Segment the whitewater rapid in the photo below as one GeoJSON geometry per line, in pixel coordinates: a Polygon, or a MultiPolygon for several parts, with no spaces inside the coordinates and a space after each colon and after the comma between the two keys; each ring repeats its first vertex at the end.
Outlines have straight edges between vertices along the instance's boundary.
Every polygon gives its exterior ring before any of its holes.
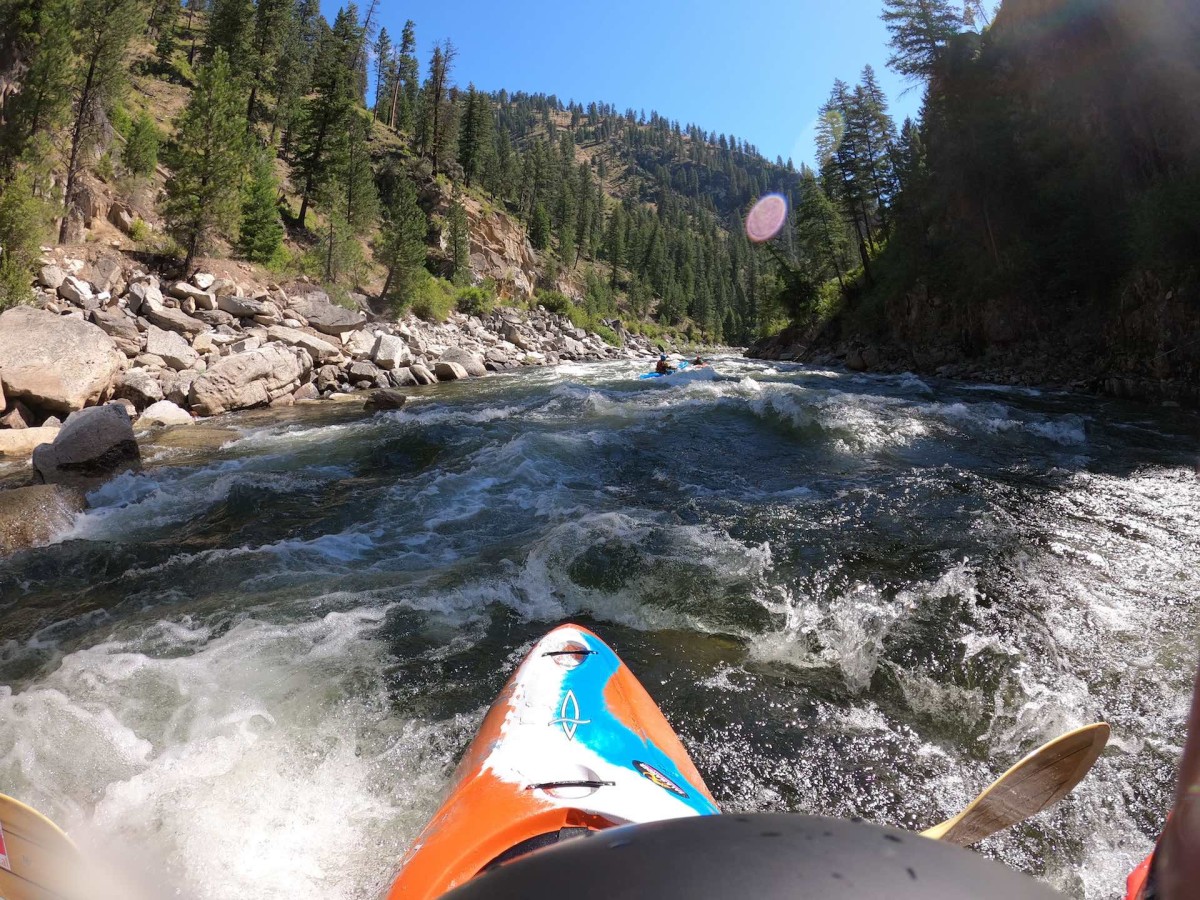
{"type": "Polygon", "coordinates": [[[1200,504],[1196,414],[1067,395],[723,359],[712,382],[638,381],[636,363],[563,366],[414,391],[405,410],[369,415],[344,404],[235,416],[196,428],[206,439],[152,445],[145,471],[109,482],[56,544],[0,561],[0,790],[42,809],[93,851],[130,870],[156,894],[196,899],[377,897],[430,812],[487,706],[523,653],[550,626],[574,619],[609,640],[664,708],[725,811],[810,811],[922,828],[950,815],[1025,751],[1070,728],[1102,718],[1114,725],[1110,747],[1084,784],[1052,811],[984,842],[982,850],[1079,898],[1119,897],[1127,870],[1148,851],[1168,805],[1196,653],[1200,504]]]}

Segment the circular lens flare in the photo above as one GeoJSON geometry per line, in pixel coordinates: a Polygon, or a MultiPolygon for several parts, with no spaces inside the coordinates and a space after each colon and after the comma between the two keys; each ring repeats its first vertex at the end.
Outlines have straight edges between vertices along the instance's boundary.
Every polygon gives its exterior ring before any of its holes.
{"type": "Polygon", "coordinates": [[[776,235],[783,226],[787,213],[787,201],[780,193],[766,194],[758,200],[747,215],[745,226],[746,233],[750,240],[757,243],[768,241],[776,235]]]}

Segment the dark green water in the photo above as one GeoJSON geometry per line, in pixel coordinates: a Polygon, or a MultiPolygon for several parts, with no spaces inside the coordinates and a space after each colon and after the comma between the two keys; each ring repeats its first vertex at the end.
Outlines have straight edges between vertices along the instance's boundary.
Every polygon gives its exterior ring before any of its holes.
{"type": "Polygon", "coordinates": [[[923,828],[953,813],[1024,752],[1070,728],[1103,717],[1115,727],[1109,750],[1079,790],[1049,813],[986,842],[982,849],[1081,898],[1117,897],[1128,869],[1147,851],[1168,803],[1196,654],[1200,502],[1196,415],[1081,398],[721,360],[722,380],[676,385],[637,381],[628,363],[532,371],[416,393],[406,411],[371,416],[329,405],[228,420],[235,430],[209,449],[159,449],[146,471],[108,484],[60,544],[0,562],[0,790],[34,803],[88,842],[195,898],[373,898],[426,818],[488,704],[532,640],[565,619],[593,627],[628,661],[677,728],[724,810],[805,810],[923,828]]]}

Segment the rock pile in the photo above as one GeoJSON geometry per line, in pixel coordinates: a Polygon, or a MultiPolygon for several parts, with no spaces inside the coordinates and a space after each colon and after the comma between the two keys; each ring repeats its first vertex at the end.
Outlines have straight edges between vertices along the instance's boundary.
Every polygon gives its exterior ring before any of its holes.
{"type": "Polygon", "coordinates": [[[177,423],[239,409],[315,400],[341,391],[390,389],[470,378],[525,365],[554,365],[560,362],[644,357],[656,352],[647,339],[628,333],[618,321],[605,322],[624,344],[618,348],[547,309],[502,308],[481,317],[453,313],[445,324],[431,324],[407,315],[402,321],[369,321],[365,312],[340,306],[307,279],[262,287],[200,272],[187,281],[164,282],[150,273],[126,270],[109,260],[88,264],[76,259],[43,266],[37,277],[37,306],[13,308],[0,316],[0,406],[9,411],[0,419],[0,430],[60,425],[59,418],[82,408],[115,399],[142,416],[142,424],[177,423]]]}

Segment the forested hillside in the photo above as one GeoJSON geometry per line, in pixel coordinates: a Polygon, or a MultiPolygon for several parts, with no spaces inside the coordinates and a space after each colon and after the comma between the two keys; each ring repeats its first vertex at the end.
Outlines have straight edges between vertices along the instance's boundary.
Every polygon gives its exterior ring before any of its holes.
{"type": "Polygon", "coordinates": [[[443,317],[455,302],[473,309],[496,294],[523,299],[532,295],[593,323],[612,315],[713,340],[745,341],[780,323],[778,278],[768,252],[749,244],[739,224],[748,205],[765,190],[793,191],[799,176],[790,164],[767,162],[746,142],[646,113],[537,95],[488,93],[456,83],[457,49],[447,39],[426,59],[417,58],[417,25],[410,21],[397,37],[378,27],[378,5],[346,5],[329,23],[314,0],[135,0],[1,0],[0,17],[14,26],[0,34],[0,236],[3,303],[24,302],[43,241],[75,244],[107,240],[152,262],[191,271],[203,257],[229,256],[283,275],[308,274],[345,298],[360,292],[377,311],[411,308],[429,318],[443,317]]]}
{"type": "Polygon", "coordinates": [[[869,108],[875,91],[867,73],[856,89],[837,82],[822,113],[818,173],[804,173],[798,212],[798,252],[788,284],[794,327],[756,349],[769,355],[842,354],[857,368],[878,363],[921,370],[972,371],[994,367],[1034,381],[1089,379],[1113,392],[1195,400],[1200,363],[1200,277],[1200,5],[1172,0],[1003,0],[992,22],[976,3],[963,7],[940,0],[885,0],[883,16],[892,34],[893,66],[926,93],[920,120],[893,130],[869,108]]]}

